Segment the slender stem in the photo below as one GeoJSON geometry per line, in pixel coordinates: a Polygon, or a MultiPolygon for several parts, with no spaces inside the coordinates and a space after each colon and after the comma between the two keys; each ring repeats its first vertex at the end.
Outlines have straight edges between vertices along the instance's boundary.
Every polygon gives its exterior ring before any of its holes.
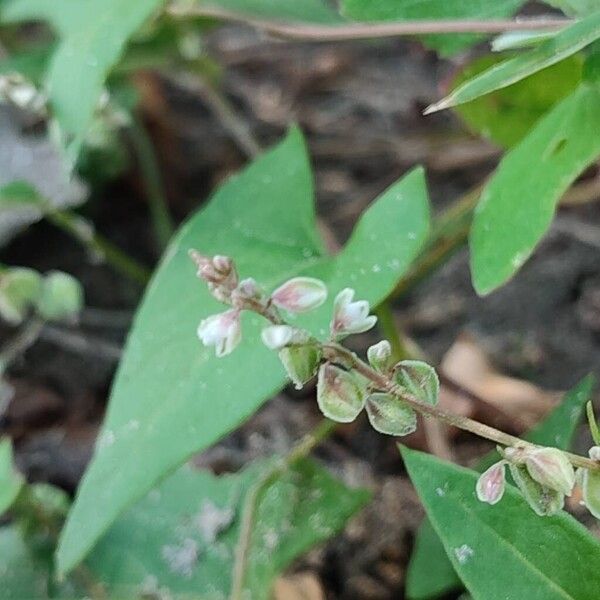
{"type": "Polygon", "coordinates": [[[97,233],[87,221],[71,211],[58,211],[48,206],[45,210],[44,215],[52,224],[72,236],[85,246],[89,251],[104,260],[116,270],[130,279],[143,286],[148,282],[151,274],[147,268],[124,252],[107,239],[97,233]]]}
{"type": "Polygon", "coordinates": [[[320,422],[318,426],[300,440],[285,456],[273,463],[271,467],[267,469],[251,487],[245,499],[240,529],[240,535],[236,549],[232,577],[231,600],[241,600],[243,596],[244,579],[246,571],[251,541],[258,505],[263,494],[276,478],[282,474],[300,459],[306,456],[335,430],[338,423],[325,419],[320,422]]]}
{"type": "MultiPolygon", "coordinates": [[[[376,387],[397,397],[421,414],[435,418],[447,424],[469,432],[504,446],[527,447],[538,447],[536,445],[469,418],[448,412],[441,408],[421,401],[412,395],[408,393],[391,379],[373,369],[349,350],[336,343],[325,343],[323,347],[324,356],[329,360],[336,361],[351,365],[358,372],[373,383],[376,387]]],[[[563,452],[574,466],[594,470],[600,470],[600,463],[584,457],[566,452],[563,452]]]]}
{"type": "Polygon", "coordinates": [[[0,378],[13,361],[27,350],[38,338],[44,325],[44,321],[38,317],[32,317],[15,336],[4,345],[0,351],[0,378]]]}
{"type": "Polygon", "coordinates": [[[249,25],[275,36],[288,39],[313,41],[317,42],[349,40],[429,34],[460,33],[501,33],[509,31],[531,31],[560,29],[575,22],[569,19],[549,17],[530,19],[508,20],[423,20],[373,23],[358,23],[334,25],[293,24],[280,21],[267,21],[244,14],[208,6],[185,4],[187,5],[173,5],[167,10],[171,15],[177,17],[206,16],[249,25]]]}
{"type": "Polygon", "coordinates": [[[138,160],[139,165],[145,184],[151,216],[156,237],[162,249],[166,247],[174,232],[175,228],[172,218],[169,212],[159,167],[152,143],[144,125],[139,118],[134,117],[130,131],[132,141],[138,160]]]}

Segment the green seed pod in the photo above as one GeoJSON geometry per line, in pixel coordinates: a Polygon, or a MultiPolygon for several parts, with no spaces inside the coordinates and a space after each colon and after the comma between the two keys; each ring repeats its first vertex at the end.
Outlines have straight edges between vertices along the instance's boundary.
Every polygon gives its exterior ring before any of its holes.
{"type": "Polygon", "coordinates": [[[301,345],[297,346],[290,346],[282,348],[279,352],[279,357],[289,377],[295,385],[296,389],[301,389],[305,383],[311,379],[316,374],[321,358],[321,352],[320,348],[314,345],[301,345]]]}
{"type": "Polygon", "coordinates": [[[562,509],[564,502],[564,494],[556,490],[543,486],[531,477],[525,465],[509,463],[510,472],[515,482],[519,488],[525,499],[534,511],[541,516],[549,516],[555,514],[562,509]]]}
{"type": "Polygon", "coordinates": [[[366,402],[366,411],[370,422],[374,429],[379,432],[384,434],[398,436],[404,436],[414,432],[417,427],[417,419],[415,411],[405,404],[399,399],[391,394],[381,393],[373,393],[368,396],[366,402]]]}
{"type": "Polygon", "coordinates": [[[0,274],[0,316],[9,323],[16,325],[20,324],[24,319],[29,311],[39,299],[42,286],[42,281],[41,277],[35,270],[27,268],[10,268],[0,274]]]}
{"type": "Polygon", "coordinates": [[[408,392],[414,396],[419,400],[433,405],[437,404],[439,397],[439,380],[435,369],[426,363],[421,361],[411,360],[407,360],[397,363],[394,368],[396,382],[408,392]]]}
{"type": "Polygon", "coordinates": [[[45,319],[53,321],[66,320],[74,318],[80,311],[83,305],[83,290],[81,285],[77,279],[66,273],[59,271],[52,271],[47,274],[43,280],[41,296],[38,302],[37,307],[38,313],[45,319]]]}
{"type": "Polygon", "coordinates": [[[525,464],[528,471],[532,478],[542,485],[558,491],[566,495],[570,495],[575,482],[575,475],[573,467],[563,452],[555,448],[540,448],[526,452],[525,464]]]}
{"type": "Polygon", "coordinates": [[[592,515],[598,519],[600,519],[600,472],[591,472],[586,469],[582,469],[581,473],[583,496],[583,502],[592,515]]]}
{"type": "Polygon", "coordinates": [[[363,408],[365,403],[365,391],[359,380],[354,374],[330,363],[325,363],[320,367],[318,376],[317,399],[319,407],[324,415],[332,420],[343,423],[351,422],[356,418],[363,408]]]}

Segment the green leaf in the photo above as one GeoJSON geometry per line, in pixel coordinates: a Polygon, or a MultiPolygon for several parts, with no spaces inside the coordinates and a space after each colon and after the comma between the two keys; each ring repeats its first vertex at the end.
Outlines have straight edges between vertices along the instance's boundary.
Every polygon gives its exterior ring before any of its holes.
{"type": "Polygon", "coordinates": [[[0,572],[2,576],[2,598],[13,599],[41,600],[49,597],[49,569],[46,563],[34,557],[25,543],[20,529],[14,525],[0,528],[0,572]]]}
{"type": "Polygon", "coordinates": [[[13,463],[13,456],[12,445],[10,439],[6,438],[0,440],[0,516],[7,510],[8,510],[18,495],[23,484],[23,478],[15,469],[13,463]]]}
{"type": "Polygon", "coordinates": [[[550,225],[558,202],[574,180],[600,155],[600,136],[589,134],[600,130],[600,87],[583,82],[579,88],[548,113],[515,148],[505,155],[492,179],[485,188],[476,211],[470,236],[471,268],[474,287],[479,294],[485,295],[506,282],[521,266],[530,255],[550,225]]]}
{"type": "Polygon", "coordinates": [[[296,22],[327,24],[334,24],[342,22],[342,17],[330,6],[326,0],[202,0],[202,7],[221,9],[251,17],[296,22]]]}
{"type": "Polygon", "coordinates": [[[474,493],[478,472],[443,462],[433,456],[401,447],[401,452],[411,479],[417,490],[435,530],[440,537],[451,562],[475,600],[505,600],[509,598],[535,600],[579,600],[597,597],[600,562],[600,543],[580,524],[565,512],[542,519],[536,516],[513,486],[508,486],[500,504],[494,507],[478,501],[474,493]]]}
{"type": "Polygon", "coordinates": [[[574,54],[600,38],[600,11],[582,20],[578,21],[556,34],[553,38],[546,40],[530,51],[518,55],[496,65],[464,83],[442,100],[428,107],[426,114],[468,102],[482,96],[515,83],[574,54]]]}
{"type": "MultiPolygon", "coordinates": [[[[229,597],[245,502],[253,488],[272,467],[274,461],[266,460],[253,464],[237,474],[217,476],[185,466],[162,483],[117,520],[86,561],[87,580],[100,582],[111,598],[132,598],[154,593],[161,597],[219,599],[229,597]]],[[[348,488],[311,460],[303,458],[264,486],[255,506],[244,573],[243,592],[254,600],[269,599],[272,581],[297,557],[342,529],[346,521],[370,499],[367,490],[348,488]]],[[[15,527],[0,529],[0,570],[2,581],[3,598],[83,597],[84,593],[74,591],[80,578],[73,577],[58,588],[53,580],[47,553],[34,553],[23,542],[22,533],[15,527]]]]}
{"type": "Polygon", "coordinates": [[[439,380],[435,369],[423,361],[413,360],[403,360],[394,367],[394,375],[396,383],[405,389],[420,401],[433,405],[437,404],[439,397],[439,380]]]}
{"type": "Polygon", "coordinates": [[[205,449],[242,422],[286,383],[285,373],[276,353],[268,350],[259,339],[264,322],[252,314],[243,314],[243,341],[233,354],[218,360],[198,342],[195,329],[202,318],[223,310],[195,276],[195,270],[186,253],[193,247],[206,254],[225,254],[235,258],[242,277],[253,276],[270,290],[294,275],[316,276],[327,283],[331,297],[321,308],[296,320],[319,336],[325,335],[330,320],[331,302],[336,293],[350,284],[358,295],[376,305],[390,293],[425,240],[429,224],[429,210],[423,172],[418,168],[388,189],[361,218],[348,244],[336,258],[326,257],[315,226],[311,172],[301,134],[295,130],[278,146],[220,188],[206,208],[194,215],[182,228],[171,243],[139,309],[115,381],[106,420],[96,453],[79,489],[77,499],[62,536],[58,554],[59,571],[66,572],[82,559],[118,515],[194,452],[205,449]]]}
{"type": "MultiPolygon", "coordinates": [[[[87,561],[88,568],[115,594],[121,597],[133,597],[151,580],[156,588],[175,597],[225,598],[230,594],[235,549],[239,539],[242,510],[246,496],[262,470],[268,466],[264,463],[260,466],[254,465],[238,474],[216,477],[209,473],[185,468],[178,471],[120,518],[103,538],[87,561]]],[[[366,503],[370,494],[363,490],[350,490],[311,460],[302,460],[279,477],[264,490],[257,505],[250,536],[244,592],[254,600],[269,599],[271,583],[295,558],[342,528],[348,518],[366,503]]]]}
{"type": "MultiPolygon", "coordinates": [[[[445,593],[460,586],[460,581],[446,554],[439,537],[435,532],[429,520],[425,518],[417,534],[407,573],[407,595],[412,600],[425,600],[445,593]]],[[[566,451],[571,445],[583,413],[584,407],[591,396],[595,381],[593,376],[589,375],[568,392],[557,407],[524,438],[539,445],[558,447],[566,451]]],[[[495,449],[482,458],[474,469],[479,473],[483,472],[500,458],[495,449]]]]}
{"type": "MultiPolygon", "coordinates": [[[[360,21],[393,21],[416,20],[435,20],[450,19],[489,20],[505,18],[513,14],[524,4],[524,0],[417,0],[342,0],[342,11],[345,16],[360,21]]],[[[427,46],[436,50],[445,56],[454,54],[476,42],[483,36],[468,34],[436,34],[422,36],[422,40],[427,46]]]]}
{"type": "Polygon", "coordinates": [[[374,429],[379,432],[387,435],[404,436],[414,432],[417,427],[417,417],[414,410],[400,401],[397,397],[386,393],[372,393],[367,397],[366,404],[366,410],[369,421],[374,429]]]}
{"type": "Polygon", "coordinates": [[[46,44],[28,48],[12,54],[0,60],[0,74],[9,74],[18,73],[32,82],[37,85],[41,83],[48,64],[51,53],[54,49],[53,45],[46,44]]]}
{"type": "Polygon", "coordinates": [[[600,0],[544,0],[544,2],[563,11],[566,15],[575,17],[588,15],[596,11],[600,10],[600,0]]]}
{"type": "MultiPolygon", "coordinates": [[[[575,55],[541,71],[524,80],[455,108],[469,128],[505,148],[510,148],[520,141],[541,117],[560,101],[574,91],[582,79],[583,59],[582,55],[575,55]]],[[[474,61],[461,72],[454,84],[457,85],[499,62],[498,56],[488,55],[474,61]]]]}
{"type": "Polygon", "coordinates": [[[106,79],[110,71],[120,58],[129,39],[164,1],[162,0],[9,0],[4,2],[0,12],[0,18],[5,22],[46,20],[59,32],[60,40],[50,61],[46,82],[54,115],[60,127],[62,143],[71,162],[75,162],[87,131],[90,125],[106,79]],[[74,94],[73,82],[78,83],[74,94]]]}

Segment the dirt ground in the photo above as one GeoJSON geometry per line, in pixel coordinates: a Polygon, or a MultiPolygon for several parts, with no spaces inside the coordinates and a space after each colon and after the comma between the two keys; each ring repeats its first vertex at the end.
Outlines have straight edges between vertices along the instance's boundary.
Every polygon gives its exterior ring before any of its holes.
{"type": "MultiPolygon", "coordinates": [[[[424,164],[436,213],[484,180],[498,162],[499,150],[469,134],[450,112],[423,118],[421,109],[440,95],[441,87],[464,57],[453,62],[441,61],[414,42],[392,41],[309,45],[271,41],[243,28],[227,27],[210,34],[210,52],[224,67],[223,90],[238,115],[232,120],[213,97],[185,83],[148,73],[138,79],[146,118],[157,147],[172,209],[178,220],[200,205],[219,181],[245,164],[255,141],[265,147],[279,139],[291,121],[299,124],[307,136],[316,174],[318,211],[337,241],[343,243],[359,213],[383,189],[416,164],[424,164]]],[[[470,285],[467,250],[462,249],[428,279],[394,302],[394,317],[436,365],[460,335],[467,333],[489,357],[497,371],[531,381],[548,390],[566,390],[591,370],[600,376],[600,204],[592,203],[560,211],[554,227],[531,259],[512,282],[485,299],[477,298],[470,285]]],[[[1,262],[33,266],[41,271],[57,267],[74,273],[84,282],[87,307],[77,328],[52,327],[10,372],[17,394],[0,425],[15,440],[18,465],[32,481],[49,481],[73,492],[87,463],[108,396],[111,379],[140,291],[105,266],[94,264],[75,242],[49,225],[40,222],[1,250],[1,262]]],[[[328,598],[402,599],[406,567],[422,512],[391,439],[378,435],[361,419],[326,442],[316,454],[346,481],[374,489],[375,499],[335,540],[305,556],[292,570],[315,574],[328,598]]],[[[220,472],[234,470],[256,457],[285,450],[320,417],[310,388],[301,394],[288,389],[269,402],[249,423],[195,460],[220,472]]],[[[157,258],[138,173],[134,169],[96,194],[83,209],[101,232],[149,265],[157,258]]],[[[457,460],[468,464],[489,447],[466,436],[454,436],[449,440],[457,460]]],[[[356,346],[364,349],[373,338],[362,335],[356,346]]]]}

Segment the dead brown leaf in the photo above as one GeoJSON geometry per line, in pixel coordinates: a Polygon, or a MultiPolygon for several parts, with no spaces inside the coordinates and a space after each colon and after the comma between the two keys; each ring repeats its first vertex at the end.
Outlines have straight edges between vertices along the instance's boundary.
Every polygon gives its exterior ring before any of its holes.
{"type": "Polygon", "coordinates": [[[482,348],[472,336],[461,335],[444,356],[439,369],[442,381],[442,388],[440,396],[440,405],[450,411],[489,422],[519,433],[530,428],[542,418],[558,401],[561,393],[545,390],[526,381],[498,373],[493,367],[482,348]]]}

